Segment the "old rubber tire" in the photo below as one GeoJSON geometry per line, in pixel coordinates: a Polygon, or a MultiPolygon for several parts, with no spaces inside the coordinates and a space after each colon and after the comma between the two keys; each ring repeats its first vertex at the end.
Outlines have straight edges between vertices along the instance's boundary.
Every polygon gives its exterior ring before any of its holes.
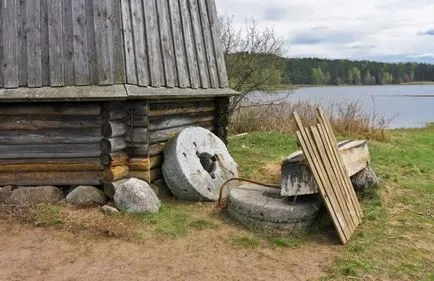
{"type": "Polygon", "coordinates": [[[229,153],[224,143],[218,137],[208,130],[200,127],[192,127],[183,130],[178,136],[167,144],[164,151],[163,176],[171,192],[178,198],[183,200],[198,201],[202,200],[213,201],[218,201],[220,190],[222,184],[229,179],[238,177],[237,165],[229,153]]]}
{"type": "Polygon", "coordinates": [[[270,232],[281,234],[285,234],[295,230],[301,230],[306,228],[312,223],[316,216],[321,205],[321,199],[316,195],[298,197],[295,203],[286,197],[280,197],[280,189],[270,188],[252,184],[247,184],[230,190],[228,201],[228,214],[234,219],[249,227],[270,232]]]}

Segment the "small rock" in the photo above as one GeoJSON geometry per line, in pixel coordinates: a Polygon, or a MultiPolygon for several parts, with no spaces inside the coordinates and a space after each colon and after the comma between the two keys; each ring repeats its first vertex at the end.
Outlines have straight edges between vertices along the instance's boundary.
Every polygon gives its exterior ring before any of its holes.
{"type": "Polygon", "coordinates": [[[363,191],[363,190],[375,187],[379,185],[379,180],[372,168],[369,166],[352,176],[351,179],[354,189],[357,190],[363,191]]]}
{"type": "Polygon", "coordinates": [[[66,201],[69,203],[77,205],[94,205],[92,204],[104,205],[107,201],[107,199],[104,193],[104,192],[97,188],[92,186],[79,186],[72,190],[66,197],[66,201]]]}
{"type": "Polygon", "coordinates": [[[121,179],[121,180],[113,182],[108,182],[104,184],[103,189],[105,194],[108,198],[113,199],[114,197],[115,192],[118,187],[118,186],[127,181],[127,179],[121,179]]]}
{"type": "Polygon", "coordinates": [[[119,213],[119,210],[113,207],[108,205],[105,205],[100,208],[100,209],[102,213],[106,215],[110,215],[114,214],[119,213]]]}
{"type": "Polygon", "coordinates": [[[9,203],[9,200],[12,193],[12,186],[7,186],[3,187],[0,187],[0,204],[3,203],[9,203]]]}
{"type": "Polygon", "coordinates": [[[156,180],[151,186],[159,198],[169,198],[173,197],[172,193],[163,179],[158,179],[160,180],[156,180]]]}
{"type": "Polygon", "coordinates": [[[35,187],[20,187],[13,190],[8,200],[11,204],[30,204],[51,203],[55,203],[64,198],[63,191],[59,188],[52,186],[39,186],[35,187]]]}
{"type": "Polygon", "coordinates": [[[130,213],[158,213],[161,204],[157,196],[148,183],[138,179],[132,178],[127,181],[123,183],[117,188],[114,196],[114,200],[116,205],[120,211],[130,213]]]}

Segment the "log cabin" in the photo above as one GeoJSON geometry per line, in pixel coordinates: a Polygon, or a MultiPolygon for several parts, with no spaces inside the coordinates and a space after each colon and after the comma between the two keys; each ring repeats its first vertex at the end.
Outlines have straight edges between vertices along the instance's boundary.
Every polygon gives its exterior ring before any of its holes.
{"type": "Polygon", "coordinates": [[[0,186],[9,185],[33,186],[40,185],[96,185],[113,182],[130,177],[140,178],[150,183],[161,182],[162,151],[165,143],[183,129],[190,126],[201,126],[211,130],[226,141],[227,113],[229,98],[236,93],[229,88],[223,53],[219,41],[216,6],[213,0],[29,0],[0,0],[0,186]]]}

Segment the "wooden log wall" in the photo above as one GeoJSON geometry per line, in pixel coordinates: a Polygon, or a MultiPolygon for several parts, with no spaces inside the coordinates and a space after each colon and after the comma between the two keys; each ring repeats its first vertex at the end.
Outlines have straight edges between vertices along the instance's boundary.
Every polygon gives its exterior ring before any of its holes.
{"type": "Polygon", "coordinates": [[[162,180],[163,149],[167,141],[187,127],[200,126],[215,132],[221,125],[215,123],[222,118],[219,109],[218,98],[187,98],[183,99],[170,99],[111,102],[20,103],[0,103],[0,185],[64,185],[87,184],[98,185],[102,181],[111,186],[116,182],[125,178],[134,177],[153,183],[162,180]]]}
{"type": "Polygon", "coordinates": [[[127,121],[128,116],[126,102],[105,102],[102,107],[102,116],[103,122],[101,130],[103,137],[100,142],[101,153],[100,158],[101,163],[104,167],[103,176],[105,182],[108,183],[114,182],[128,177],[129,173],[129,169],[127,165],[128,160],[128,156],[125,151],[127,150],[127,142],[126,137],[128,132],[127,121]]]}
{"type": "Polygon", "coordinates": [[[163,151],[166,142],[187,127],[196,126],[204,127],[213,131],[215,127],[216,113],[215,98],[206,98],[196,99],[190,98],[185,99],[150,100],[142,103],[135,103],[130,109],[129,126],[130,132],[128,153],[130,157],[128,164],[130,172],[130,177],[134,177],[145,180],[149,183],[157,182],[162,180],[162,174],[161,167],[164,160],[163,151]]]}
{"type": "Polygon", "coordinates": [[[0,185],[44,185],[48,184],[57,185],[92,184],[98,184],[101,177],[102,166],[99,161],[100,149],[99,143],[102,137],[101,131],[102,121],[100,103],[34,103],[30,104],[22,103],[0,103],[0,185]]]}

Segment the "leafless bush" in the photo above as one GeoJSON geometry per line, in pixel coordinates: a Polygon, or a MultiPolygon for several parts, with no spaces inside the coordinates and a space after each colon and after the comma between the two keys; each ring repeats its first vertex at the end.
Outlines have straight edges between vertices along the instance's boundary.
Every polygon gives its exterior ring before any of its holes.
{"type": "MultiPolygon", "coordinates": [[[[292,102],[284,101],[284,102],[250,106],[243,106],[233,115],[229,129],[231,134],[259,131],[272,131],[284,133],[293,133],[296,129],[292,114],[295,110],[300,116],[304,125],[312,125],[316,123],[317,114],[316,109],[318,105],[303,101],[292,102]]],[[[387,127],[391,120],[386,119],[375,113],[369,114],[365,113],[362,109],[362,104],[359,100],[348,104],[332,104],[324,109],[329,117],[336,134],[342,135],[350,137],[372,139],[383,141],[388,139],[387,127]]]]}
{"type": "Polygon", "coordinates": [[[229,114],[230,116],[238,109],[240,104],[248,94],[254,91],[268,91],[274,88],[281,83],[281,72],[284,62],[282,58],[285,52],[284,41],[270,26],[264,29],[259,28],[257,24],[254,20],[248,20],[243,28],[236,28],[233,22],[233,17],[227,16],[219,17],[219,27],[221,35],[221,42],[225,58],[230,87],[241,94],[232,98],[229,107],[229,114]]]}

